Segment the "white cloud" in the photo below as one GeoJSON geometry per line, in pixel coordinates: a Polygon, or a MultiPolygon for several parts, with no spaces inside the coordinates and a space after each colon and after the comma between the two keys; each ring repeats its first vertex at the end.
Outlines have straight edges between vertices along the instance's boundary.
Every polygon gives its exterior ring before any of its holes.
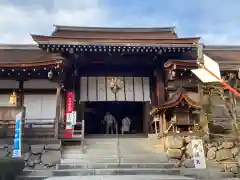
{"type": "Polygon", "coordinates": [[[35,6],[27,7],[6,3],[0,4],[0,26],[0,43],[32,43],[31,35],[28,35],[32,33],[43,34],[50,34],[53,30],[53,24],[65,25],[88,26],[100,26],[105,23],[109,12],[106,9],[99,7],[99,0],[71,0],[71,6],[64,0],[57,0],[52,4],[48,5],[53,7],[50,9],[46,9],[42,6],[35,6]]]}
{"type": "Polygon", "coordinates": [[[176,31],[183,36],[194,36],[199,35],[204,43],[213,44],[240,44],[240,35],[239,31],[240,21],[240,12],[238,8],[240,5],[240,0],[231,0],[232,4],[224,0],[201,0],[197,1],[185,0],[185,3],[173,0],[166,1],[165,4],[157,0],[151,0],[145,1],[153,7],[158,7],[155,11],[147,11],[143,1],[141,5],[135,4],[128,4],[121,9],[116,5],[113,7],[101,3],[109,1],[107,0],[40,0],[42,1],[32,0],[0,0],[0,43],[33,43],[30,34],[38,34],[49,35],[53,30],[53,24],[79,26],[123,26],[148,26],[152,27],[171,26],[176,26],[176,31]],[[190,7],[186,7],[186,2],[189,2],[190,7]],[[120,15],[115,12],[115,10],[120,10],[120,15]],[[216,8],[216,3],[219,6],[216,8]],[[15,1],[15,3],[10,2],[15,1]]]}

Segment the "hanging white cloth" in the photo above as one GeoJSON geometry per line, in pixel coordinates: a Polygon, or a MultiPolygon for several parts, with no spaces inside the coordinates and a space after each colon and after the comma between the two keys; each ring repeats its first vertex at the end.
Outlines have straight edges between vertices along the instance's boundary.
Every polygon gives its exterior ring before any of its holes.
{"type": "Polygon", "coordinates": [[[122,134],[125,132],[129,132],[130,130],[131,121],[130,118],[126,117],[122,119],[122,127],[121,128],[122,134]]]}

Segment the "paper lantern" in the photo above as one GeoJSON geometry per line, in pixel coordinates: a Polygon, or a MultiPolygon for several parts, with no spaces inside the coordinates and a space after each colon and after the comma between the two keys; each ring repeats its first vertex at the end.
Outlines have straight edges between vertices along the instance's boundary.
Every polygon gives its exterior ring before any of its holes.
{"type": "Polygon", "coordinates": [[[14,90],[12,94],[10,94],[9,99],[9,103],[12,105],[16,105],[17,101],[17,97],[15,92],[14,90]]]}

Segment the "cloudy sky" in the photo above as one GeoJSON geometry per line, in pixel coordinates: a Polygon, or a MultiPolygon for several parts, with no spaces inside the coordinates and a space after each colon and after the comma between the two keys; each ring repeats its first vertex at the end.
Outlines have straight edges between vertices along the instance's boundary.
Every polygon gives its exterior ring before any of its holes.
{"type": "Polygon", "coordinates": [[[53,24],[62,25],[85,26],[135,27],[152,27],[175,26],[179,36],[198,36],[202,37],[202,41],[207,44],[240,44],[240,0],[0,0],[0,43],[33,43],[29,34],[39,34],[50,35],[53,29],[53,24]]]}

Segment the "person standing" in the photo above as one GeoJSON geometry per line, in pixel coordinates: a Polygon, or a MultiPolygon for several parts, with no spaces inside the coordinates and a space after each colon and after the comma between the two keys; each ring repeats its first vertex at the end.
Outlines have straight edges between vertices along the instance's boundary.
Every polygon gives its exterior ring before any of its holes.
{"type": "Polygon", "coordinates": [[[113,134],[114,129],[114,125],[116,122],[116,120],[114,116],[109,112],[107,112],[104,118],[104,121],[103,121],[105,124],[106,129],[105,133],[107,134],[111,134],[109,133],[113,134]]]}
{"type": "Polygon", "coordinates": [[[129,117],[127,115],[126,117],[122,119],[122,125],[121,130],[122,134],[127,133],[131,132],[130,131],[131,121],[129,117]]]}

